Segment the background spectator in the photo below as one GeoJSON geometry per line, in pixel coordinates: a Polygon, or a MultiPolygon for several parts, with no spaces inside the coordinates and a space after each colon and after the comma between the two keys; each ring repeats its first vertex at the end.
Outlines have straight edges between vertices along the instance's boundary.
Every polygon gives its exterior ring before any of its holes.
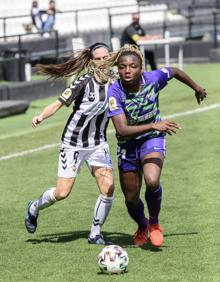
{"type": "MultiPolygon", "coordinates": [[[[137,45],[137,41],[140,40],[146,40],[159,38],[159,36],[157,34],[156,36],[152,35],[147,35],[145,32],[145,31],[139,22],[140,20],[140,14],[137,12],[136,12],[132,14],[132,23],[128,26],[126,27],[122,33],[121,42],[121,46],[125,45],[126,44],[133,44],[137,45]]],[[[157,68],[154,52],[150,50],[145,50],[145,57],[147,61],[150,65],[152,70],[158,69],[157,68]]]]}
{"type": "Polygon", "coordinates": [[[47,31],[53,30],[55,22],[55,17],[57,12],[61,12],[60,11],[56,9],[56,4],[54,0],[50,0],[49,2],[49,6],[47,10],[47,18],[43,25],[43,31],[45,32],[49,32],[47,31]]]}
{"type": "Polygon", "coordinates": [[[31,12],[32,23],[38,31],[41,31],[42,27],[41,11],[39,10],[38,3],[37,1],[33,1],[32,3],[31,12]]]}

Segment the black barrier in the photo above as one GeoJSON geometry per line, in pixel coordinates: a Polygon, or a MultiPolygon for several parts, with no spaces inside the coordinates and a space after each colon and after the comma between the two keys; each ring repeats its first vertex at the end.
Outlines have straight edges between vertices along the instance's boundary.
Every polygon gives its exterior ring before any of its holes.
{"type": "Polygon", "coordinates": [[[0,54],[0,77],[2,80],[11,81],[25,81],[25,65],[27,56],[27,52],[25,50],[21,50],[19,55],[18,50],[14,49],[5,49],[7,50],[2,50],[0,54]]]}
{"type": "Polygon", "coordinates": [[[9,85],[5,85],[3,83],[0,87],[0,102],[4,100],[8,100],[9,99],[8,86],[9,85]]]}
{"type": "Polygon", "coordinates": [[[2,58],[4,57],[0,58],[0,76],[1,80],[12,81],[25,81],[25,61],[26,61],[24,57],[18,58],[13,57],[9,58],[2,58]]]}
{"type": "MultiPolygon", "coordinates": [[[[23,38],[29,36],[30,34],[17,34],[15,35],[7,36],[7,38],[17,38],[18,36],[17,48],[16,48],[9,50],[2,50],[0,56],[0,61],[2,62],[3,72],[1,69],[0,74],[0,79],[3,75],[2,79],[12,81],[24,81],[26,80],[25,69],[25,64],[31,61],[31,56],[32,56],[28,51],[23,49],[23,38]]],[[[49,32],[51,34],[55,34],[54,50],[53,53],[55,58],[59,59],[59,38],[57,29],[49,32]]],[[[30,33],[33,35],[41,35],[44,33],[40,32],[36,32],[34,33],[30,33]]],[[[2,38],[1,36],[0,39],[2,38]]]]}
{"type": "Polygon", "coordinates": [[[12,83],[5,85],[0,85],[0,103],[2,99],[3,100],[21,100],[32,101],[45,98],[52,96],[57,96],[57,97],[64,91],[66,86],[65,85],[64,81],[42,80],[37,80],[37,81],[12,83]]]}
{"type": "Polygon", "coordinates": [[[0,118],[6,117],[8,116],[15,115],[23,113],[25,113],[29,106],[29,102],[21,100],[12,101],[10,100],[8,101],[2,101],[0,104],[0,118]]]}

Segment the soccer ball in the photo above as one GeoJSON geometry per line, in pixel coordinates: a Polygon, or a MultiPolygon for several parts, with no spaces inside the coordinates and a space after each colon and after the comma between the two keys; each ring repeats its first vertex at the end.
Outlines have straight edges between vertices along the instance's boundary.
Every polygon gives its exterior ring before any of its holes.
{"type": "Polygon", "coordinates": [[[119,274],[125,272],[127,268],[129,261],[128,255],[126,251],[121,247],[117,245],[111,245],[104,247],[98,256],[98,265],[100,269],[103,273],[114,274],[114,273],[119,274]]]}

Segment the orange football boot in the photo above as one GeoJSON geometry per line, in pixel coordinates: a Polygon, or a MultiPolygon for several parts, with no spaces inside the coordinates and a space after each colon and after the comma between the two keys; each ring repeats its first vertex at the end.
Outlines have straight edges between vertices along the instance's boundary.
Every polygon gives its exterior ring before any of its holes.
{"type": "Polygon", "coordinates": [[[149,225],[150,240],[153,246],[158,247],[159,247],[163,244],[164,240],[163,234],[164,230],[163,227],[158,224],[153,224],[149,225]]]}
{"type": "Polygon", "coordinates": [[[144,229],[142,229],[138,228],[134,235],[133,244],[137,246],[143,246],[146,242],[147,244],[148,232],[148,226],[144,229]]]}

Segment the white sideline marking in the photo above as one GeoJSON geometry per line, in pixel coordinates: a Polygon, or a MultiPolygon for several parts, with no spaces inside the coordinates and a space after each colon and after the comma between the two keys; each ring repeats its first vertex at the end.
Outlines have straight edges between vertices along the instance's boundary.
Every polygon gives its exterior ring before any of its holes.
{"type": "MultiPolygon", "coordinates": [[[[0,161],[5,160],[6,160],[22,156],[45,150],[53,148],[58,146],[59,144],[60,143],[49,144],[33,149],[16,153],[13,154],[0,157],[0,161]]],[[[216,103],[208,106],[196,109],[189,111],[182,112],[176,113],[169,115],[163,117],[163,119],[168,119],[177,117],[190,115],[215,109],[220,107],[220,103],[216,103]]],[[[116,130],[112,129],[107,131],[108,133],[112,133],[116,130]]]]}
{"type": "Polygon", "coordinates": [[[203,112],[218,108],[220,107],[220,103],[216,103],[205,107],[203,107],[189,111],[182,112],[176,113],[166,116],[163,117],[163,119],[167,119],[174,118],[181,116],[185,116],[190,115],[197,113],[203,112]]]}
{"type": "Polygon", "coordinates": [[[16,158],[17,157],[22,156],[36,152],[46,150],[52,148],[53,148],[59,145],[60,144],[48,144],[34,149],[26,150],[28,151],[24,151],[17,153],[13,153],[15,154],[8,155],[1,157],[0,156],[0,161],[3,160],[7,160],[12,158],[16,158]]]}
{"type": "MultiPolygon", "coordinates": [[[[22,130],[19,132],[10,134],[8,133],[4,134],[0,136],[0,141],[10,138],[17,137],[19,136],[28,134],[33,133],[33,127],[32,129],[30,125],[30,129],[22,130]]],[[[52,127],[58,126],[64,124],[61,122],[55,122],[51,124],[44,124],[44,126],[37,129],[39,130],[43,130],[50,129],[52,127]]]]}

